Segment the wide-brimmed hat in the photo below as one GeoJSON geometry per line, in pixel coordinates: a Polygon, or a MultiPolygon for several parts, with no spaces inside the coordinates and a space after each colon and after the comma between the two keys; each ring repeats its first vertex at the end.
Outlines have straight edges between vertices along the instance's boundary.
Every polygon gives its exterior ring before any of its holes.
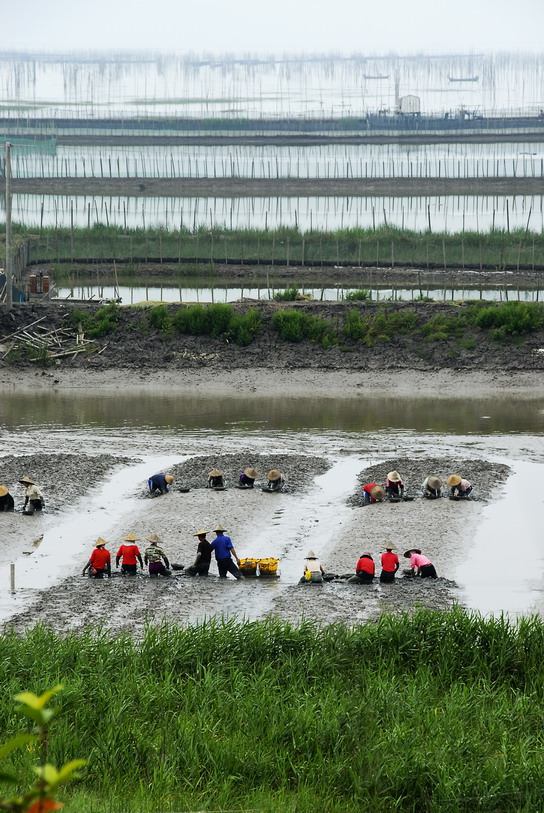
{"type": "Polygon", "coordinates": [[[280,478],[282,473],[278,470],[276,469],[272,469],[268,471],[267,475],[266,475],[268,480],[276,480],[280,478]]]}
{"type": "Polygon", "coordinates": [[[197,537],[204,535],[205,536],[209,531],[201,529],[194,534],[193,535],[197,537]]]}
{"type": "Polygon", "coordinates": [[[255,468],[249,467],[244,470],[244,474],[248,477],[254,479],[258,478],[259,475],[255,468]]]}
{"type": "Polygon", "coordinates": [[[410,557],[412,553],[421,554],[421,550],[416,548],[413,548],[406,550],[403,555],[406,558],[410,558],[410,557]]]}
{"type": "Polygon", "coordinates": [[[20,483],[29,484],[27,485],[35,484],[33,480],[27,476],[25,476],[18,481],[20,483]]]}
{"type": "Polygon", "coordinates": [[[377,499],[381,499],[385,496],[385,492],[382,486],[378,485],[376,485],[371,489],[370,493],[373,498],[377,500],[377,499]]]}
{"type": "Polygon", "coordinates": [[[442,483],[439,477],[430,475],[428,478],[427,483],[429,487],[436,490],[441,488],[442,483]]]}
{"type": "Polygon", "coordinates": [[[210,477],[214,477],[223,476],[223,471],[220,470],[216,468],[215,468],[208,472],[208,476],[210,477]]]}
{"type": "Polygon", "coordinates": [[[165,480],[168,484],[172,484],[174,482],[174,478],[173,476],[168,474],[169,475],[165,475],[165,480]]]}
{"type": "Polygon", "coordinates": [[[135,534],[131,533],[129,533],[124,537],[124,541],[130,542],[134,542],[139,541],[139,539],[135,534]]]}
{"type": "Polygon", "coordinates": [[[384,549],[387,551],[391,551],[396,550],[396,549],[395,545],[391,542],[386,542],[384,545],[384,549]]]}
{"type": "Polygon", "coordinates": [[[387,479],[392,482],[400,482],[401,478],[399,474],[396,470],[392,470],[394,471],[389,472],[387,476],[387,479]]]}
{"type": "Polygon", "coordinates": [[[222,532],[226,530],[220,523],[215,527],[214,531],[217,532],[222,532]]]}
{"type": "Polygon", "coordinates": [[[458,486],[461,482],[462,477],[456,474],[452,474],[447,477],[446,482],[448,486],[453,487],[458,486]]]}
{"type": "Polygon", "coordinates": [[[160,543],[160,540],[156,533],[152,533],[147,537],[147,541],[148,541],[155,544],[160,543]]]}
{"type": "Polygon", "coordinates": [[[306,556],[307,559],[316,559],[317,557],[314,551],[313,550],[309,550],[306,556]]]}
{"type": "Polygon", "coordinates": [[[0,485],[0,497],[7,495],[9,493],[9,489],[5,486],[4,485],[0,485]]]}
{"type": "Polygon", "coordinates": [[[104,546],[108,544],[107,541],[100,537],[99,537],[95,543],[94,544],[95,548],[96,547],[104,546]]]}

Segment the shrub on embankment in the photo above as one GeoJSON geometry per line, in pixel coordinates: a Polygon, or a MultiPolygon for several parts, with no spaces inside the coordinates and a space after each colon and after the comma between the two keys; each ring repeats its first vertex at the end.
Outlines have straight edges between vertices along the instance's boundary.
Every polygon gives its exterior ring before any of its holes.
{"type": "MultiPolygon", "coordinates": [[[[38,628],[21,636],[11,634],[0,638],[0,725],[6,737],[18,730],[11,697],[22,688],[37,691],[61,681],[66,687],[60,698],[61,710],[50,745],[50,761],[59,763],[75,755],[89,758],[82,781],[65,791],[68,812],[240,809],[350,812],[354,810],[392,811],[499,811],[539,810],[544,789],[544,730],[542,726],[542,683],[544,676],[544,628],[539,618],[521,619],[514,625],[503,618],[487,619],[456,610],[446,613],[422,611],[410,617],[383,617],[376,623],[347,627],[290,626],[277,621],[246,623],[212,621],[185,629],[165,625],[148,629],[142,641],[95,631],[63,636],[38,628]]],[[[30,770],[35,754],[22,752],[17,767],[30,770]]]]}

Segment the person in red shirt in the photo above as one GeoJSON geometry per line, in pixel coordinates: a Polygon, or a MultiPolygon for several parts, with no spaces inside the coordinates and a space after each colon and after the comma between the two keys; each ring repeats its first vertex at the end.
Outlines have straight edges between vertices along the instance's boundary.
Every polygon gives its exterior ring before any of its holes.
{"type": "Polygon", "coordinates": [[[109,551],[105,550],[106,541],[101,538],[98,538],[93,552],[83,571],[83,576],[88,569],[91,578],[102,579],[107,572],[108,579],[111,575],[111,557],[109,551]]]}
{"type": "Polygon", "coordinates": [[[383,487],[378,484],[374,483],[368,483],[363,488],[363,496],[366,504],[373,502],[372,503],[383,500],[385,493],[383,487]]]}
{"type": "Polygon", "coordinates": [[[380,574],[380,582],[390,583],[395,580],[395,575],[399,567],[399,557],[393,552],[395,549],[393,543],[386,543],[385,547],[385,551],[381,556],[381,560],[382,570],[380,574]]]}
{"type": "Polygon", "coordinates": [[[356,565],[356,575],[351,577],[348,581],[355,584],[371,584],[373,581],[375,573],[375,563],[370,553],[366,552],[360,555],[360,557],[356,565]]]}
{"type": "Polygon", "coordinates": [[[139,561],[141,570],[143,567],[143,559],[136,543],[138,539],[134,534],[130,533],[123,539],[126,544],[122,544],[116,554],[116,568],[118,568],[120,560],[122,560],[121,572],[124,573],[135,575],[137,571],[137,560],[139,561]]]}

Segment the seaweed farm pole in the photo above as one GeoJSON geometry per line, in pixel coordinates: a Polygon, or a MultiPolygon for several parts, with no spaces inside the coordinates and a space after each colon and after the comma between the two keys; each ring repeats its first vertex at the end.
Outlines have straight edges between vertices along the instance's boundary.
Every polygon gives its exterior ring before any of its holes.
{"type": "Polygon", "coordinates": [[[507,231],[509,234],[510,230],[510,225],[509,206],[509,202],[507,198],[506,203],[506,209],[507,227],[507,231]]]}
{"type": "MultiPolygon", "coordinates": [[[[12,209],[11,186],[11,142],[5,142],[5,206],[6,210],[5,215],[6,230],[5,243],[5,266],[6,288],[6,297],[5,302],[7,311],[11,311],[13,304],[13,286],[12,277],[13,267],[12,244],[12,209]]],[[[13,566],[13,579],[14,581],[14,563],[13,566]]]]}

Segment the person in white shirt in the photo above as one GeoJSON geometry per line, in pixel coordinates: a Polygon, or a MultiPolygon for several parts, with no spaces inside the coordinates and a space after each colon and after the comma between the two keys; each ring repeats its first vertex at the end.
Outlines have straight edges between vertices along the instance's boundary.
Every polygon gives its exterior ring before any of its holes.
{"type": "Polygon", "coordinates": [[[41,512],[45,504],[43,494],[33,480],[27,476],[22,477],[18,482],[23,485],[25,490],[25,501],[23,507],[23,514],[30,515],[37,511],[41,512]]]}

